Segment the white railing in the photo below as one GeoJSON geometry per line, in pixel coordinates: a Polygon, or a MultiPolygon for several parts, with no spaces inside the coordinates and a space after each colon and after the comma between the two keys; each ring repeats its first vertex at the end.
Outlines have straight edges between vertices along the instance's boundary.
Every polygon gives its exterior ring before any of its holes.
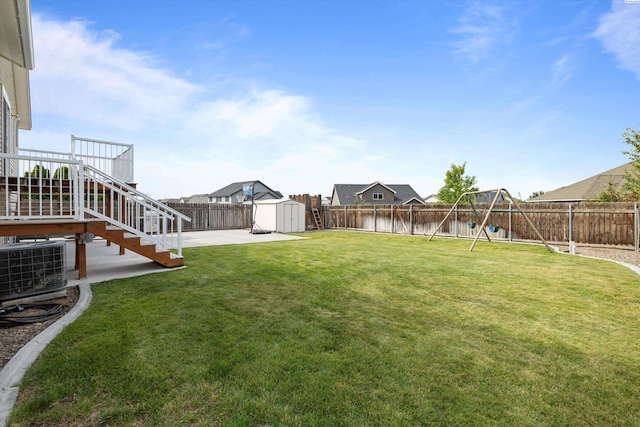
{"type": "MultiPolygon", "coordinates": [[[[190,218],[142,193],[123,181],[113,177],[93,166],[85,164],[82,160],[74,160],[61,155],[65,153],[42,152],[42,156],[28,155],[0,154],[0,160],[4,159],[16,165],[17,176],[0,176],[0,219],[56,219],[71,218],[80,220],[88,218],[99,218],[166,249],[177,249],[178,255],[182,257],[182,221],[190,221],[190,218]]],[[[37,154],[37,150],[27,150],[32,154],[37,154]]]]}
{"type": "Polygon", "coordinates": [[[39,150],[23,148],[18,148],[18,154],[24,156],[29,156],[48,159],[62,159],[67,160],[72,158],[71,153],[59,152],[53,151],[39,150]]]}
{"type": "Polygon", "coordinates": [[[77,181],[77,162],[71,161],[67,158],[46,157],[47,153],[43,153],[44,156],[0,154],[0,158],[15,165],[16,176],[2,176],[0,183],[0,219],[49,219],[75,217],[79,217],[79,192],[73,187],[77,181]]]}
{"type": "Polygon", "coordinates": [[[78,137],[71,135],[71,158],[83,161],[85,165],[89,165],[121,181],[128,183],[134,182],[134,166],[133,145],[78,137]]]}
{"type": "Polygon", "coordinates": [[[86,184],[79,186],[83,192],[81,212],[97,218],[102,219],[144,239],[148,240],[164,248],[177,248],[179,256],[182,256],[182,221],[192,221],[189,217],[155,200],[124,182],[118,180],[91,166],[85,165],[79,168],[80,182],[86,184]]]}

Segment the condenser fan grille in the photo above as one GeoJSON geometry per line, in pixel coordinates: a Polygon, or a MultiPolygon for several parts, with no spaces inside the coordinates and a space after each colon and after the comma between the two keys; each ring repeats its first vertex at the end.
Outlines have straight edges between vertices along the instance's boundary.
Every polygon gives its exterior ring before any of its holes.
{"type": "Polygon", "coordinates": [[[0,300],[6,300],[55,291],[66,287],[65,241],[49,241],[44,242],[8,244],[0,246],[0,300]]]}

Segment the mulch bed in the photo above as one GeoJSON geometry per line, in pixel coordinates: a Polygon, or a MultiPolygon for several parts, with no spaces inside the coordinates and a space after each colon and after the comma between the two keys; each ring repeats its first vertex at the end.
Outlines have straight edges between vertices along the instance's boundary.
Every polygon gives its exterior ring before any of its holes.
{"type": "MultiPolygon", "coordinates": [[[[0,326],[0,369],[4,367],[21,348],[37,335],[63,316],[57,318],[37,323],[33,323],[15,326],[0,326]]],[[[67,296],[45,302],[50,303],[63,304],[67,309],[65,313],[68,313],[78,300],[80,292],[77,286],[67,288],[67,296]]],[[[40,314],[41,310],[32,309],[21,312],[20,315],[40,314]]]]}

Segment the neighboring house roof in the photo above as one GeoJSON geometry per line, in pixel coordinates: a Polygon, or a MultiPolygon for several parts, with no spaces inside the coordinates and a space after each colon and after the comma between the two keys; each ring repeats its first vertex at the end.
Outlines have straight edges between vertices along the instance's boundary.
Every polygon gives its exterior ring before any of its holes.
{"type": "Polygon", "coordinates": [[[264,197],[270,195],[274,198],[281,198],[284,196],[278,191],[274,191],[259,180],[250,181],[236,182],[230,184],[224,187],[209,194],[208,197],[223,197],[227,196],[229,197],[242,192],[244,185],[252,184],[254,188],[254,199],[259,199],[264,197]],[[259,183],[263,187],[265,191],[256,191],[257,185],[255,185],[259,183]]]}
{"type": "Polygon", "coordinates": [[[566,202],[594,200],[598,198],[603,191],[607,190],[611,183],[617,191],[624,182],[624,174],[634,169],[631,163],[625,164],[585,179],[570,185],[553,190],[528,200],[528,202],[566,202]]]}
{"type": "Polygon", "coordinates": [[[347,205],[354,204],[354,194],[361,194],[376,185],[382,185],[394,193],[394,200],[393,204],[406,204],[414,202],[424,204],[424,201],[410,185],[402,184],[383,184],[379,182],[376,182],[372,184],[334,184],[333,194],[337,197],[341,205],[347,205]]]}
{"type": "Polygon", "coordinates": [[[189,196],[180,198],[180,203],[208,203],[209,199],[208,195],[206,194],[196,194],[189,196]]]}
{"type": "Polygon", "coordinates": [[[163,199],[160,199],[159,201],[164,204],[175,203],[179,203],[181,199],[175,198],[167,198],[163,199]]]}
{"type": "Polygon", "coordinates": [[[437,194],[431,194],[427,196],[422,199],[426,202],[424,203],[437,203],[438,201],[438,199],[437,194]]]}

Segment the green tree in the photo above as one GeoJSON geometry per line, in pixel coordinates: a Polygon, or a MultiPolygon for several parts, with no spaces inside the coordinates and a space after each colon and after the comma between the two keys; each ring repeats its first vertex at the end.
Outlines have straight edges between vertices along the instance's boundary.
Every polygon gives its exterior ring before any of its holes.
{"type": "Polygon", "coordinates": [[[362,205],[366,204],[366,201],[362,198],[362,194],[356,193],[354,193],[354,205],[362,205]]]}
{"type": "Polygon", "coordinates": [[[466,162],[461,165],[452,164],[450,169],[446,172],[444,186],[439,191],[437,196],[440,203],[455,203],[462,194],[466,192],[471,192],[480,190],[476,186],[476,176],[465,176],[466,162]]]}
{"type": "Polygon", "coordinates": [[[531,199],[535,197],[537,197],[544,194],[546,192],[541,190],[539,191],[534,191],[529,197],[529,199],[531,199]]]}
{"type": "Polygon", "coordinates": [[[39,164],[36,164],[30,172],[25,172],[24,175],[26,177],[35,177],[50,178],[50,173],[48,169],[39,164]]]}
{"type": "Polygon", "coordinates": [[[596,201],[601,202],[616,202],[623,201],[624,199],[623,195],[620,193],[613,182],[609,182],[607,188],[600,193],[596,201]]]}
{"type": "Polygon", "coordinates": [[[627,171],[624,175],[625,182],[622,186],[622,197],[624,200],[637,201],[640,199],[640,132],[630,128],[627,128],[623,134],[624,142],[633,148],[621,152],[630,158],[632,166],[631,170],[627,171]]]}
{"type": "Polygon", "coordinates": [[[69,179],[69,170],[68,166],[61,166],[55,170],[53,178],[56,179],[69,179]]]}

